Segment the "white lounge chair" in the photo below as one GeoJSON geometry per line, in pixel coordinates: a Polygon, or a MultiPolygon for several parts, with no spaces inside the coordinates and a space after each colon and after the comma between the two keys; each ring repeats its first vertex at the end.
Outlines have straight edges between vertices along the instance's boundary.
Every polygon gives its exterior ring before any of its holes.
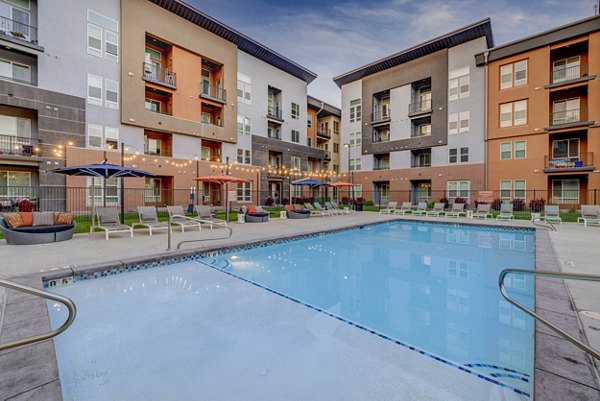
{"type": "Polygon", "coordinates": [[[344,212],[340,209],[336,207],[334,207],[332,203],[328,201],[325,201],[325,208],[326,206],[327,210],[330,210],[333,215],[342,215],[344,212]]]}
{"type": "Polygon", "coordinates": [[[179,205],[173,206],[167,206],[167,209],[171,223],[181,227],[181,231],[184,232],[186,227],[196,227],[201,231],[201,224],[196,221],[186,219],[182,217],[176,217],[179,216],[185,216],[185,213],[183,207],[179,205]]]}
{"type": "Polygon", "coordinates": [[[156,207],[152,206],[139,206],[137,208],[140,221],[132,224],[132,228],[135,228],[137,226],[147,227],[149,230],[149,235],[152,236],[153,230],[168,229],[169,227],[168,222],[159,222],[156,207]]]}
{"type": "Polygon", "coordinates": [[[198,215],[198,219],[200,223],[206,224],[210,225],[210,228],[213,229],[213,226],[218,226],[222,227],[228,225],[226,221],[217,218],[210,210],[209,206],[203,205],[196,205],[196,210],[198,215]]]}
{"type": "Polygon", "coordinates": [[[328,213],[323,210],[319,210],[316,208],[311,204],[307,202],[305,204],[304,202],[304,207],[310,212],[310,216],[319,216],[323,217],[330,214],[331,213],[328,213]]]}
{"type": "Polygon", "coordinates": [[[496,218],[497,221],[502,220],[510,221],[514,218],[513,211],[513,205],[511,204],[506,203],[502,203],[500,213],[496,218]]]}
{"type": "Polygon", "coordinates": [[[121,223],[119,215],[117,208],[111,207],[99,207],[95,209],[98,222],[97,228],[105,231],[105,237],[107,241],[109,238],[109,234],[114,233],[125,232],[129,232],[131,237],[133,237],[133,228],[130,226],[121,223]]]}
{"type": "Polygon", "coordinates": [[[379,210],[379,214],[391,214],[395,213],[397,205],[397,202],[395,201],[390,201],[386,207],[379,210]]]}
{"type": "Polygon", "coordinates": [[[557,222],[562,225],[562,220],[560,216],[560,211],[559,206],[555,205],[546,205],[544,209],[544,215],[541,219],[545,221],[550,222],[552,223],[557,222]]]}
{"type": "Polygon", "coordinates": [[[417,206],[417,209],[412,212],[414,216],[415,215],[426,215],[427,213],[427,206],[428,206],[427,202],[419,202],[417,206]]]}
{"type": "Polygon", "coordinates": [[[426,216],[440,217],[441,215],[445,214],[445,203],[439,202],[440,203],[435,203],[433,209],[429,211],[426,212],[426,216]]]}
{"type": "Polygon", "coordinates": [[[412,204],[411,202],[403,202],[400,208],[399,209],[395,209],[393,213],[396,214],[402,215],[411,214],[413,213],[412,204]]]}
{"type": "Polygon", "coordinates": [[[583,221],[585,227],[586,226],[592,224],[600,224],[600,206],[594,205],[581,205],[581,217],[578,217],[577,222],[583,221]]]}
{"type": "Polygon", "coordinates": [[[459,218],[461,215],[466,216],[466,212],[464,210],[465,204],[463,203],[454,203],[451,210],[447,212],[446,213],[446,217],[454,217],[459,218]]]}
{"type": "Polygon", "coordinates": [[[491,213],[490,214],[491,205],[489,204],[481,203],[477,205],[477,210],[473,213],[472,217],[475,218],[482,218],[486,221],[488,217],[491,218],[493,217],[491,213]]]}

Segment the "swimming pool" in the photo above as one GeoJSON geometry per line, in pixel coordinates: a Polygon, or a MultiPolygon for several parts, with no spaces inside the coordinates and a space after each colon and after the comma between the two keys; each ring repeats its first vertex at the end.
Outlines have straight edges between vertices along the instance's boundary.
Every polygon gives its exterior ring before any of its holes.
{"type": "MultiPolygon", "coordinates": [[[[352,330],[359,330],[416,354],[426,363],[444,364],[444,369],[470,373],[478,380],[491,382],[500,388],[519,394],[532,394],[534,343],[533,321],[502,299],[497,287],[498,273],[505,267],[534,268],[534,235],[532,231],[402,221],[371,226],[266,246],[201,257],[198,261],[93,280],[82,281],[54,291],[73,298],[79,309],[78,319],[71,329],[55,339],[64,399],[103,399],[89,395],[94,387],[110,394],[128,391],[138,395],[151,389],[146,399],[172,399],[173,387],[179,390],[178,399],[192,399],[200,372],[208,375],[207,366],[220,366],[225,375],[248,358],[259,357],[247,349],[236,349],[235,357],[220,362],[219,344],[226,348],[249,332],[261,331],[277,345],[276,333],[283,332],[295,338],[274,312],[249,322],[252,328],[229,319],[232,311],[222,307],[224,301],[242,309],[253,302],[256,292],[250,297],[246,290],[229,294],[231,283],[223,272],[240,278],[341,320],[352,330]],[[170,385],[157,388],[151,384],[157,380],[170,385]],[[209,350],[201,344],[218,344],[209,350]],[[221,298],[217,303],[213,297],[217,292],[221,298]],[[161,378],[147,379],[158,372],[161,378]]],[[[508,282],[510,293],[528,306],[533,307],[533,279],[523,276],[512,276],[508,282]]],[[[60,324],[65,312],[52,304],[50,316],[53,324],[60,324]]],[[[267,376],[271,371],[258,369],[255,374],[267,376]]],[[[294,347],[302,348],[303,342],[300,335],[294,347]]],[[[239,370],[234,380],[242,380],[243,370],[239,370]]],[[[268,351],[255,341],[257,349],[268,351]]]]}

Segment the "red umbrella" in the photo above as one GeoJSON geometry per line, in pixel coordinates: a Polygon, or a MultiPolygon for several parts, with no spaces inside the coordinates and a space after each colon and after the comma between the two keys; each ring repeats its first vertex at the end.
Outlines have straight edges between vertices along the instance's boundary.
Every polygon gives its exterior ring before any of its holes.
{"type": "Polygon", "coordinates": [[[357,185],[353,183],[340,181],[341,182],[330,183],[329,186],[336,187],[349,187],[357,185]]]}
{"type": "MultiPolygon", "coordinates": [[[[250,180],[221,173],[219,174],[194,178],[193,180],[196,181],[206,182],[218,184],[241,183],[250,182],[250,180]]],[[[228,223],[229,213],[229,203],[228,184],[226,190],[226,220],[228,223]]]]}

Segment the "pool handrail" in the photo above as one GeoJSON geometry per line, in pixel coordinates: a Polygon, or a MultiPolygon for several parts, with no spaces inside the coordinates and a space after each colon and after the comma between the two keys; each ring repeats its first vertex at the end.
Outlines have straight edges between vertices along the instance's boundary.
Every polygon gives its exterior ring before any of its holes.
{"type": "Polygon", "coordinates": [[[177,246],[177,250],[179,250],[182,244],[186,243],[206,241],[212,240],[227,239],[232,236],[233,231],[229,225],[225,224],[220,224],[210,220],[206,220],[198,218],[190,217],[183,215],[177,215],[175,214],[169,217],[168,242],[168,246],[167,251],[172,251],[172,238],[173,232],[172,225],[173,219],[182,218],[188,220],[194,221],[200,223],[215,225],[225,228],[229,230],[229,235],[225,237],[208,238],[189,240],[179,242],[177,246]]]}
{"type": "Polygon", "coordinates": [[[540,270],[532,270],[508,268],[501,271],[499,278],[499,287],[503,296],[507,301],[523,311],[535,319],[543,323],[562,337],[593,357],[600,360],[600,353],[586,344],[577,339],[528,308],[509,296],[504,283],[505,277],[509,274],[515,273],[522,274],[527,274],[566,279],[593,281],[600,281],[600,276],[587,274],[575,273],[565,273],[540,270]]]}
{"type": "Polygon", "coordinates": [[[47,333],[26,337],[6,343],[0,345],[0,351],[2,351],[51,339],[65,331],[69,328],[74,321],[77,313],[76,305],[72,300],[66,297],[55,294],[28,286],[4,279],[0,279],[0,287],[6,288],[20,292],[59,302],[65,305],[68,310],[68,316],[66,321],[58,328],[47,333]]]}

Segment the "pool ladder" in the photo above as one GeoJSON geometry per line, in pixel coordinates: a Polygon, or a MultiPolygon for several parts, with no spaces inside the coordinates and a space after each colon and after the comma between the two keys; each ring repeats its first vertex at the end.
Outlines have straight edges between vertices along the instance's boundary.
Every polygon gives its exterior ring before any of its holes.
{"type": "Polygon", "coordinates": [[[1,351],[35,343],[50,339],[60,334],[69,328],[75,319],[77,311],[74,303],[71,299],[45,291],[3,279],[0,279],[0,286],[9,289],[62,303],[68,308],[68,319],[57,329],[44,334],[36,335],[9,342],[4,344],[0,344],[0,351],[1,351]]]}
{"type": "Polygon", "coordinates": [[[231,237],[233,232],[231,228],[226,222],[222,223],[216,222],[210,220],[206,220],[198,218],[194,218],[182,215],[172,215],[169,219],[168,240],[168,244],[167,251],[172,251],[172,224],[175,219],[184,219],[202,224],[202,223],[207,224],[214,225],[225,228],[229,230],[228,236],[223,237],[209,238],[190,240],[183,241],[179,242],[177,246],[177,250],[179,250],[182,244],[196,242],[207,241],[212,240],[227,239],[231,237]]]}
{"type": "Polygon", "coordinates": [[[499,276],[499,287],[502,294],[505,299],[512,304],[535,319],[541,322],[570,342],[595,358],[600,360],[600,353],[586,344],[577,339],[528,308],[509,296],[504,283],[505,277],[509,274],[529,274],[557,278],[590,281],[600,281],[600,276],[594,275],[575,273],[563,273],[540,270],[535,270],[515,269],[509,268],[502,271],[499,276]]]}

